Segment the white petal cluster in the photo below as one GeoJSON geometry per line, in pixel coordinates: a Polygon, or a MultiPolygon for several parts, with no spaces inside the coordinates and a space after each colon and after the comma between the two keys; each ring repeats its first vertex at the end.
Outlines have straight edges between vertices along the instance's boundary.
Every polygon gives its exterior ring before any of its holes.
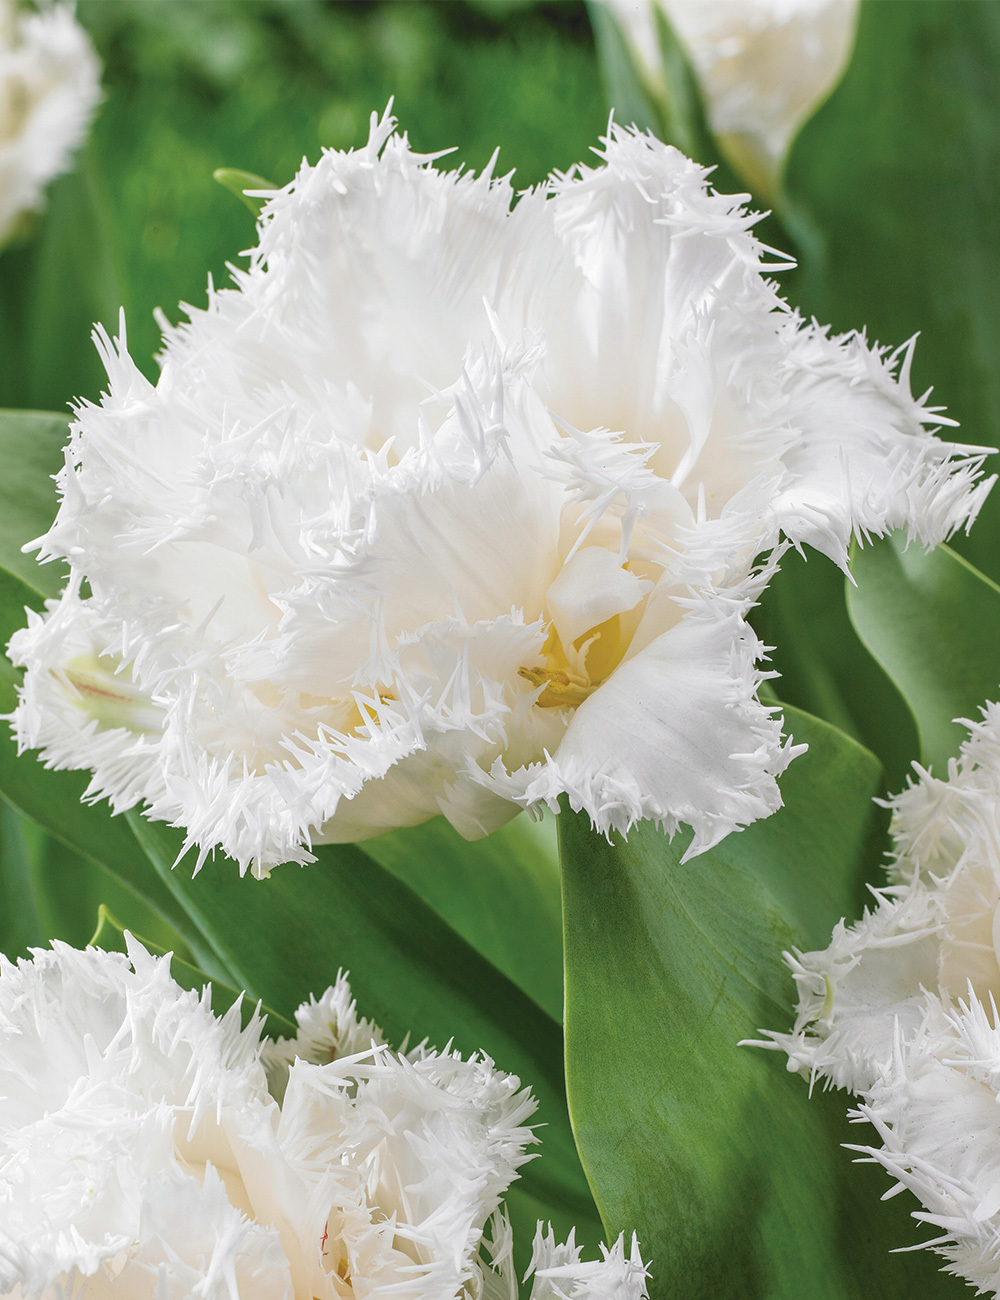
{"type": "Polygon", "coordinates": [[[922,1202],[914,1217],[932,1228],[927,1244],[950,1260],[949,1269],[988,1294],[1000,1297],[1000,948],[1000,705],[990,704],[944,781],[925,773],[894,801],[895,856],[887,888],[876,891],[877,905],[853,926],[838,925],[828,949],[789,957],[799,994],[798,1016],[792,1034],[771,1034],[768,1044],[788,1053],[789,1069],[855,1092],[862,1100],[853,1118],[874,1125],[881,1145],[855,1148],[884,1167],[922,1202]]]}
{"type": "Polygon", "coordinates": [[[977,449],[942,443],[927,426],[942,419],[908,391],[909,351],[888,355],[857,334],[836,338],[799,320],[778,297],[741,200],[712,193],[704,170],[650,137],[617,130],[596,161],[517,197],[506,179],[441,171],[375,118],[366,148],[326,154],[266,203],[248,270],[166,334],[159,383],[150,385],[125,350],[103,339],[110,388],[100,405],[81,405],[59,481],[62,502],[41,554],[66,558],[72,575],[63,597],[11,641],[11,658],[28,668],[14,724],[21,747],[41,747],[47,764],[93,770],[89,794],[182,826],[204,855],[217,846],[259,874],[284,860],[309,861],[311,843],[353,841],[443,814],[468,839],[490,832],[519,811],[568,796],[603,831],[645,819],[695,828],[694,852],[780,806],[776,777],[795,753],[758,697],[763,648],[746,620],[786,538],[844,562],[850,537],[899,527],[930,546],[973,518],[986,492],[977,449]]]}
{"type": "MultiPolygon", "coordinates": [[[[0,1296],[49,1300],[81,1294],[115,1300],[377,1300],[456,1300],[461,1295],[513,1296],[509,1227],[500,1202],[534,1138],[525,1123],[535,1106],[529,1091],[487,1059],[420,1047],[404,1055],[388,1050],[375,1027],[358,1018],[344,979],[299,1012],[300,1033],[292,1043],[261,1044],[257,1017],[242,1029],[238,1005],[219,1019],[204,997],[183,990],[170,978],[169,963],[130,939],[128,956],[59,946],[13,965],[0,957],[0,1296]],[[280,1103],[268,1092],[265,1070],[277,1081],[280,1103]]],[[[628,1255],[621,1239],[599,1263],[582,1262],[572,1240],[560,1246],[540,1228],[534,1251],[532,1300],[644,1300],[646,1274],[635,1244],[628,1255]]]]}
{"type": "Polygon", "coordinates": [[[31,9],[15,0],[0,0],[0,242],[9,235],[20,215],[39,206],[46,183],[67,168],[72,153],[83,140],[100,97],[99,64],[88,37],[74,17],[70,4],[54,3],[31,9]]]}
{"type": "Polygon", "coordinates": [[[750,179],[762,183],[767,193],[797,130],[835,86],[843,72],[853,41],[859,0],[604,0],[621,24],[655,87],[664,75],[655,10],[661,9],[686,47],[700,82],[710,125],[736,166],[750,179]]]}

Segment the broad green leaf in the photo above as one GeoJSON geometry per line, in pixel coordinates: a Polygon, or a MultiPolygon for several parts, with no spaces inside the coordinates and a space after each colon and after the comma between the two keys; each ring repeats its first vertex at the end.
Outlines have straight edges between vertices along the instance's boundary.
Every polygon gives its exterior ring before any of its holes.
{"type": "Polygon", "coordinates": [[[859,914],[874,852],[871,796],[879,787],[879,764],[866,750],[818,720],[788,709],[788,727],[811,747],[782,778],[784,809],[687,863],[680,862],[689,837],[669,841],[649,823],[611,844],[592,832],[585,816],[560,815],[565,918],[567,1083],[572,1117],[582,1157],[609,1234],[636,1231],[652,1267],[651,1300],[859,1300],[918,1294],[924,1298],[961,1294],[961,1283],[937,1276],[935,1258],[889,1253],[924,1236],[907,1217],[903,1198],[879,1204],[889,1180],[857,1166],[839,1144],[859,1137],[844,1121],[850,1100],[842,1094],[809,1097],[807,1082],[789,1074],[780,1055],[737,1045],[763,1027],[785,1029],[793,1019],[793,983],[781,957],[783,948],[825,945],[838,918],[859,914]]]}
{"type": "Polygon", "coordinates": [[[84,946],[92,928],[94,914],[102,901],[107,901],[104,886],[112,887],[114,882],[101,868],[57,840],[42,827],[8,805],[9,813],[21,818],[23,842],[26,848],[30,875],[27,883],[34,896],[34,903],[41,921],[45,942],[57,938],[79,947],[84,946]]]}
{"type": "Polygon", "coordinates": [[[79,166],[53,183],[48,190],[40,234],[33,252],[34,264],[25,316],[25,360],[29,389],[24,403],[34,408],[63,410],[75,398],[97,399],[106,380],[104,368],[89,335],[98,321],[112,332],[117,325],[122,296],[108,238],[108,219],[101,196],[86,155],[79,166]]]}
{"type": "Polygon", "coordinates": [[[793,551],[786,554],[753,615],[753,624],[765,643],[773,648],[769,656],[770,666],[780,673],[773,686],[781,700],[830,722],[872,751],[882,764],[886,792],[900,789],[920,748],[916,722],[903,696],[860,638],[848,615],[843,573],[822,555],[807,550],[808,559],[793,551]]]}
{"type": "MultiPolygon", "coordinates": [[[[88,943],[105,951],[126,952],[125,930],[129,930],[150,952],[160,956],[171,955],[171,975],[182,988],[199,992],[207,985],[210,989],[210,1003],[215,1014],[220,1017],[241,999],[241,1014],[245,1025],[251,1018],[255,1005],[238,990],[218,979],[212,979],[197,966],[185,960],[174,951],[152,940],[126,924],[122,924],[104,904],[98,908],[97,926],[88,943]]],[[[296,1030],[295,1022],[261,1005],[261,1011],[265,1021],[265,1032],[271,1037],[294,1037],[296,1030]]]]}
{"type": "MultiPolygon", "coordinates": [[[[56,596],[65,583],[66,570],[60,563],[38,564],[33,556],[22,553],[23,546],[47,531],[56,513],[57,499],[53,477],[63,465],[63,452],[68,436],[68,422],[66,416],[36,411],[0,411],[0,565],[43,596],[56,596]]],[[[24,624],[23,614],[15,626],[24,624]]]]}
{"type": "Polygon", "coordinates": [[[148,937],[161,948],[171,947],[182,958],[190,955],[182,938],[166,921],[110,872],[67,847],[5,800],[0,800],[0,952],[12,959],[26,954],[30,947],[44,946],[55,938],[82,948],[93,930],[93,917],[102,905],[112,908],[130,930],[148,937]]]}
{"type": "Polygon", "coordinates": [[[56,179],[47,189],[44,209],[21,242],[0,251],[0,344],[5,362],[0,374],[0,406],[64,410],[73,398],[97,398],[104,380],[104,369],[89,336],[96,321],[111,329],[116,324],[121,298],[107,236],[107,226],[101,200],[86,160],[77,169],[56,179]]]}
{"type": "Polygon", "coordinates": [[[443,818],[365,842],[364,852],[407,884],[455,930],[559,1023],[563,1016],[561,890],[552,819],[536,825],[522,815],[487,837],[471,843],[463,840],[443,818]]]}
{"type": "Polygon", "coordinates": [[[136,890],[98,862],[70,848],[43,827],[24,817],[24,838],[29,846],[34,892],[46,939],[59,939],[79,947],[87,943],[93,924],[93,917],[101,906],[108,906],[130,931],[142,934],[163,948],[175,951],[183,959],[191,956],[185,939],[166,918],[145,900],[144,893],[154,892],[158,883],[149,865],[134,847],[134,857],[143,870],[136,890]]]}
{"type": "Polygon", "coordinates": [[[213,173],[213,179],[236,196],[250,211],[256,217],[264,206],[264,199],[252,195],[246,191],[277,190],[278,186],[251,172],[230,168],[216,168],[213,173]]]}
{"type": "Polygon", "coordinates": [[[8,804],[0,801],[0,951],[10,959],[25,955],[29,948],[44,945],[47,938],[37,904],[31,861],[31,849],[26,832],[26,819],[8,804]]]}
{"type": "MultiPolygon", "coordinates": [[[[81,802],[89,774],[47,770],[33,753],[19,756],[5,723],[0,726],[0,796],[51,834],[37,849],[35,885],[54,900],[46,912],[50,937],[83,940],[85,928],[68,933],[64,919],[72,916],[73,894],[66,895],[65,875],[84,863],[79,885],[84,887],[83,874],[89,878],[85,891],[89,916],[97,902],[111,902],[133,920],[117,888],[129,891],[146,933],[178,934],[208,970],[212,970],[210,951],[153,870],[124,818],[112,816],[106,804],[93,805],[81,802]],[[97,877],[88,869],[96,863],[97,877]],[[155,926],[149,912],[159,919],[155,926]]],[[[10,679],[0,687],[4,712],[12,706],[10,679]]]]}
{"type": "MultiPolygon", "coordinates": [[[[1000,446],[1000,260],[1000,188],[995,181],[1000,171],[1000,5],[942,0],[862,0],[854,54],[840,85],[802,130],[792,148],[785,174],[786,199],[804,218],[811,234],[800,249],[801,275],[792,283],[793,297],[802,310],[839,330],[866,327],[871,337],[896,345],[920,331],[914,362],[914,392],[933,385],[935,396],[962,425],[955,435],[973,444],[1000,446]]],[[[955,543],[963,553],[993,578],[1000,578],[1000,493],[992,494],[970,536],[955,543]]]]}
{"type": "Polygon", "coordinates": [[[858,633],[907,701],[919,726],[922,762],[932,764],[938,775],[945,776],[949,757],[956,756],[968,730],[954,719],[978,719],[981,705],[1000,698],[1000,588],[945,545],[927,554],[918,545],[907,547],[896,537],[857,550],[850,564],[858,585],[848,591],[848,609],[858,633]]]}
{"type": "Polygon", "coordinates": [[[440,1048],[451,1040],[466,1054],[480,1049],[532,1087],[539,1104],[536,1120],[542,1124],[543,1156],[524,1168],[520,1187],[549,1207],[555,1222],[576,1223],[582,1240],[594,1243],[601,1231],[573,1141],[565,1100],[560,1026],[445,923],[404,884],[355,846],[318,847],[318,863],[310,867],[280,866],[265,880],[240,879],[234,862],[217,858],[192,879],[190,857],[175,866],[184,837],[164,824],[129,813],[130,825],[167,885],[211,945],[233,984],[288,1017],[311,994],[320,994],[342,969],[348,971],[361,1010],[381,1025],[392,1043],[426,1038],[440,1048]]]}

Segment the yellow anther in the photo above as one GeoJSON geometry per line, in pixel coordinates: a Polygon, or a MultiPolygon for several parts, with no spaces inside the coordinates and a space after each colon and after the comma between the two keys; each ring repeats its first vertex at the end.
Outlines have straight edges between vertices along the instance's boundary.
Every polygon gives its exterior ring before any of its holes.
{"type": "Polygon", "coordinates": [[[579,676],[560,669],[520,667],[517,673],[534,687],[544,687],[536,702],[540,707],[578,707],[596,687],[579,676]]]}

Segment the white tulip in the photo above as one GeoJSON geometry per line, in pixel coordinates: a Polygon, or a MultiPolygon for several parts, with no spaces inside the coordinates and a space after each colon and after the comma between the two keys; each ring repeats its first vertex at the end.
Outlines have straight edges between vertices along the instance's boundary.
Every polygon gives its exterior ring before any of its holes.
{"type": "Polygon", "coordinates": [[[660,86],[664,72],[660,51],[656,12],[659,7],[686,48],[700,83],[709,122],[723,149],[742,172],[766,194],[772,190],[786,152],[798,129],[836,85],[848,61],[856,24],[858,0],[604,0],[619,21],[654,88],[660,86]]]}
{"type": "Polygon", "coordinates": [[[950,1270],[976,1286],[978,1292],[1000,1297],[1000,1032],[996,1001],[1000,996],[1000,706],[990,703],[944,780],[925,773],[894,801],[895,857],[886,887],[875,892],[876,906],[854,925],[839,924],[827,950],[788,956],[799,991],[799,1012],[792,1034],[771,1033],[762,1044],[787,1052],[789,1069],[855,1092],[862,1102],[852,1116],[875,1126],[878,1144],[856,1148],[883,1166],[922,1203],[913,1217],[935,1229],[924,1243],[950,1260],[950,1270]]]}
{"type": "Polygon", "coordinates": [[[36,10],[21,6],[17,0],[0,0],[0,241],[8,237],[20,216],[39,207],[46,183],[69,167],[71,157],[85,135],[100,98],[99,65],[88,37],[73,15],[72,7],[61,3],[45,5],[36,10]]]}
{"type": "Polygon", "coordinates": [[[763,648],[746,620],[786,540],[813,545],[844,565],[850,538],[900,527],[929,546],[972,520],[991,484],[977,482],[982,450],[943,443],[924,427],[943,419],[908,391],[909,358],[802,323],[778,298],[741,202],[709,191],[703,170],[652,138],[617,130],[595,164],[517,198],[506,180],[440,171],[374,117],[370,142],[356,153],[328,152],[267,202],[249,268],[165,336],[160,382],[151,386],[119,343],[103,340],[109,395],[79,408],[59,485],[63,500],[41,554],[66,558],[72,575],[63,597],[11,640],[10,655],[28,669],[14,723],[21,747],[41,747],[48,765],[91,769],[89,794],[182,826],[203,857],[217,846],[260,875],[285,860],[310,861],[310,843],[357,840],[443,814],[468,839],[490,832],[523,808],[568,799],[604,831],[651,817],[670,831],[690,823],[696,852],[780,806],[776,777],[795,754],[773,709],[758,702],[763,648]]]}
{"type": "MultiPolygon", "coordinates": [[[[0,959],[0,1296],[49,1300],[80,1293],[106,1300],[440,1300],[511,1294],[511,1231],[501,1201],[535,1137],[525,1123],[536,1105],[528,1090],[485,1057],[419,1047],[404,1055],[386,1048],[376,1027],[358,1017],[345,980],[300,1010],[296,1040],[261,1044],[257,1017],[241,1030],[239,1006],[217,1019],[207,999],[177,987],[168,964],[129,938],[127,956],[57,945],[15,965],[0,959]],[[277,1083],[278,1100],[267,1092],[265,1066],[277,1083]]],[[[626,1256],[622,1239],[595,1264],[582,1261],[572,1239],[562,1247],[538,1228],[531,1300],[645,1300],[645,1274],[636,1244],[626,1256]]]]}

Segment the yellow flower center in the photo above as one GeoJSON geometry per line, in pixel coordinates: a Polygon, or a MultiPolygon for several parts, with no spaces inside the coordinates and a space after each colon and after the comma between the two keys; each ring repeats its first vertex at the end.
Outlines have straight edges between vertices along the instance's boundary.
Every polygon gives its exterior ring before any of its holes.
{"type": "Polygon", "coordinates": [[[519,667],[518,675],[535,687],[544,687],[535,703],[542,708],[578,707],[600,686],[619,664],[626,648],[622,635],[620,615],[615,615],[599,625],[587,631],[573,642],[575,669],[571,664],[554,627],[550,628],[541,652],[546,664],[542,667],[519,667]]]}

